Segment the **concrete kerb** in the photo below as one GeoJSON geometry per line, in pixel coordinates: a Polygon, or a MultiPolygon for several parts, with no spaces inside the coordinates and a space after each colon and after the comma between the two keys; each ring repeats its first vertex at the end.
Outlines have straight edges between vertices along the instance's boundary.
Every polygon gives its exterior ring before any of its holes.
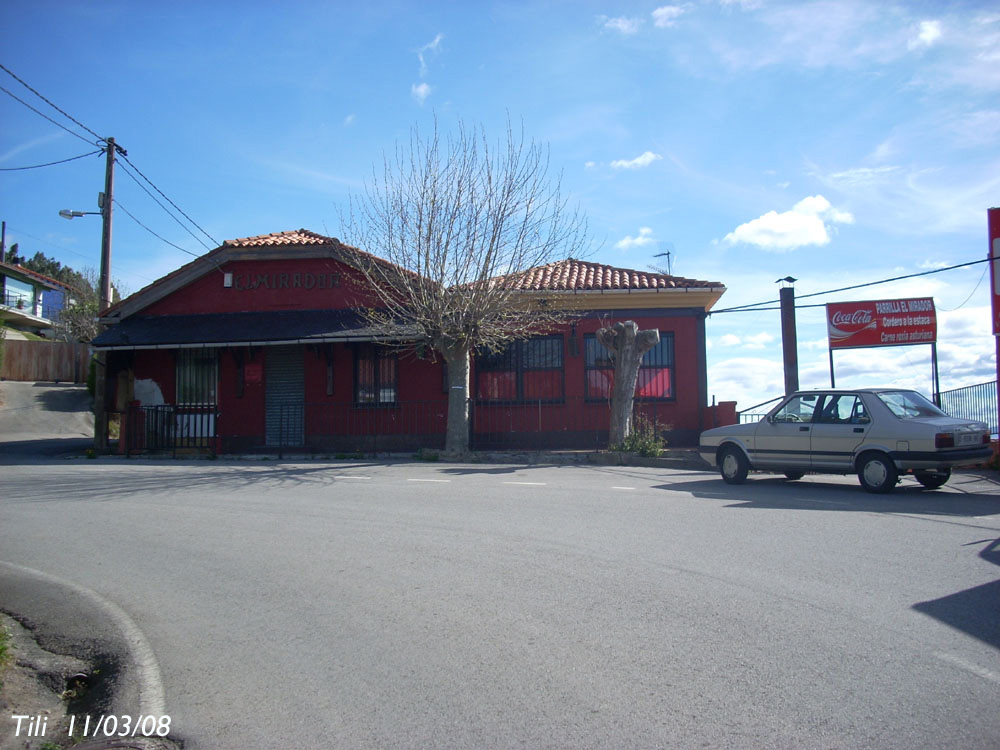
{"type": "MultiPolygon", "coordinates": [[[[99,460],[140,461],[217,461],[221,463],[244,462],[268,462],[289,463],[338,462],[356,460],[377,460],[390,462],[495,464],[550,465],[577,465],[632,466],[669,469],[714,471],[701,457],[695,448],[687,449],[668,449],[659,457],[646,457],[625,453],[604,451],[477,451],[464,454],[452,454],[436,451],[396,453],[384,452],[343,455],[334,454],[285,452],[281,455],[273,453],[229,454],[209,456],[180,455],[175,459],[163,454],[134,454],[129,457],[117,454],[99,457],[99,460]]],[[[84,454],[60,457],[76,460],[85,458],[84,454]]]]}

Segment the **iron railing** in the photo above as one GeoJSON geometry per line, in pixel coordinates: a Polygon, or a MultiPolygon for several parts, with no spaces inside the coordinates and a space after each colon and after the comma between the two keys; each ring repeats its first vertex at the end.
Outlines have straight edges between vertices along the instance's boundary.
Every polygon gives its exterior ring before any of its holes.
{"type": "MultiPolygon", "coordinates": [[[[444,448],[447,425],[447,403],[442,401],[411,401],[382,405],[331,404],[327,403],[286,405],[280,408],[279,444],[268,446],[283,455],[287,452],[342,454],[371,454],[381,452],[403,452],[444,448]]],[[[569,398],[558,402],[545,400],[511,403],[473,399],[469,401],[470,449],[476,450],[604,449],[608,447],[610,412],[608,402],[569,398]]],[[[672,429],[668,416],[675,406],[670,402],[635,401],[633,419],[643,419],[664,434],[672,429]]]]}
{"type": "Polygon", "coordinates": [[[179,451],[203,453],[215,455],[218,449],[217,438],[218,408],[213,403],[192,405],[132,405],[122,414],[119,441],[122,452],[129,456],[135,453],[171,452],[175,456],[179,451]]]}
{"type": "Polygon", "coordinates": [[[939,393],[941,406],[944,411],[952,416],[984,422],[989,426],[990,432],[994,435],[998,434],[997,380],[984,383],[945,391],[939,393]]]}

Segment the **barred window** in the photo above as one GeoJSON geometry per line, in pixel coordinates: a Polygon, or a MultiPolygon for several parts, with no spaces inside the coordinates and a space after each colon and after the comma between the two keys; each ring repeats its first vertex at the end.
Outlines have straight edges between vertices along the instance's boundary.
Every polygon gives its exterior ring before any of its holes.
{"type": "MultiPolygon", "coordinates": [[[[661,331],[659,343],[644,354],[638,374],[635,395],[639,399],[662,400],[674,398],[674,333],[661,331]]],[[[585,397],[591,400],[605,400],[611,397],[614,380],[614,354],[600,343],[595,334],[586,334],[584,338],[585,346],[585,397]]]]}
{"type": "Polygon", "coordinates": [[[217,353],[215,349],[178,349],[176,360],[176,404],[181,405],[208,405],[217,403],[217,353]]]}
{"type": "Polygon", "coordinates": [[[493,401],[560,401],[564,399],[563,338],[560,334],[523,340],[513,342],[501,352],[476,355],[476,395],[479,399],[493,401]]]}
{"type": "Polygon", "coordinates": [[[359,404],[394,404],[397,400],[398,383],[397,379],[398,371],[396,354],[386,348],[368,344],[358,346],[356,350],[355,365],[355,402],[359,404]]]}

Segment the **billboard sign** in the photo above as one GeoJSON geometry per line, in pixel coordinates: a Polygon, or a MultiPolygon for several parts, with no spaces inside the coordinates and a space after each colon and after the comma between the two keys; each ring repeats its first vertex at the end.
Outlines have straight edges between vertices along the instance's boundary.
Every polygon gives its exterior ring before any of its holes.
{"type": "Polygon", "coordinates": [[[937,325],[933,297],[905,299],[836,303],[826,304],[829,343],[830,349],[841,349],[936,343],[937,325]]]}

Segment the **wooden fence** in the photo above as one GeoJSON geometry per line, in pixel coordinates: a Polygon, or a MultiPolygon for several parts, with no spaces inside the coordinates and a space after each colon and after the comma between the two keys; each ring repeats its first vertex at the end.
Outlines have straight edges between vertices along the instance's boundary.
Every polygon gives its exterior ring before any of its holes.
{"type": "Polygon", "coordinates": [[[88,345],[56,342],[9,340],[0,342],[4,350],[0,370],[0,379],[31,382],[40,381],[82,383],[86,381],[89,366],[90,354],[88,345]]]}

